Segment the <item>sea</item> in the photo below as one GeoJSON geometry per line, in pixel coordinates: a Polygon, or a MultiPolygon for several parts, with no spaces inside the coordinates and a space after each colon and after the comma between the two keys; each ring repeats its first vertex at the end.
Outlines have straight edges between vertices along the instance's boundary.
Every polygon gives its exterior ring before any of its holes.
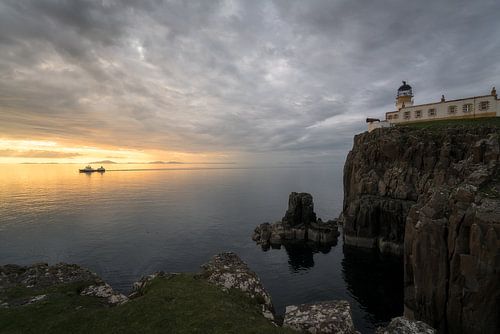
{"type": "Polygon", "coordinates": [[[261,223],[281,220],[287,208],[289,192],[307,192],[313,195],[316,215],[324,220],[336,218],[341,213],[343,196],[342,175],[343,161],[336,164],[308,164],[246,167],[235,164],[107,164],[105,173],[78,173],[79,164],[38,164],[0,165],[0,265],[11,263],[25,265],[40,262],[54,264],[60,262],[75,263],[91,269],[118,290],[127,293],[140,277],[161,270],[168,272],[194,272],[213,255],[225,251],[234,251],[256,272],[272,297],[277,313],[282,315],[288,305],[344,298],[350,302],[356,329],[363,333],[373,333],[376,327],[403,313],[403,265],[401,260],[365,250],[344,246],[340,236],[336,245],[328,247],[299,243],[276,249],[264,250],[250,239],[254,228],[261,223]]]}

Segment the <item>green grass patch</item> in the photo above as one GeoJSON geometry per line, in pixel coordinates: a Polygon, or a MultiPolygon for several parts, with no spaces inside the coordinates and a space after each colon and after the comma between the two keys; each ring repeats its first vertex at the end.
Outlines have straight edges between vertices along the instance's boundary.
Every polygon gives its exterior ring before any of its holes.
{"type": "Polygon", "coordinates": [[[454,119],[447,120],[425,121],[412,123],[398,124],[397,127],[407,127],[425,129],[438,129],[450,127],[460,127],[458,126],[467,127],[490,126],[500,127],[500,117],[490,117],[486,118],[466,119],[460,119],[452,120],[454,119]]]}
{"type": "MultiPolygon", "coordinates": [[[[7,333],[297,333],[276,326],[262,316],[258,303],[239,291],[226,292],[193,275],[183,274],[169,279],[159,278],[155,280],[147,287],[145,294],[121,306],[107,307],[97,298],[78,295],[82,287],[77,284],[59,286],[48,291],[37,291],[35,296],[44,292],[48,293],[47,299],[31,305],[0,309],[0,333],[7,333]]],[[[19,290],[10,294],[12,298],[25,297],[27,291],[19,290]]]]}

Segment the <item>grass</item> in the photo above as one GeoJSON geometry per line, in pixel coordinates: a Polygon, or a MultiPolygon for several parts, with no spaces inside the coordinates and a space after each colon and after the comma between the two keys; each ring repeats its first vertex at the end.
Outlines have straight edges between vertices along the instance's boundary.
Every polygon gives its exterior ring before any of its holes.
{"type": "Polygon", "coordinates": [[[490,117],[486,118],[467,119],[445,120],[441,120],[420,122],[400,124],[396,125],[399,127],[406,127],[426,129],[437,129],[449,127],[463,126],[467,127],[486,126],[493,126],[500,127],[500,117],[490,117]]]}
{"type": "Polygon", "coordinates": [[[296,333],[296,332],[275,326],[261,315],[259,304],[239,291],[226,292],[191,274],[182,274],[169,279],[157,278],[146,289],[145,294],[123,305],[109,308],[98,298],[78,295],[84,284],[62,285],[42,291],[33,291],[29,289],[12,289],[0,296],[1,300],[21,298],[31,295],[48,294],[48,298],[34,304],[9,308],[0,308],[0,333],[181,333],[296,333]]]}

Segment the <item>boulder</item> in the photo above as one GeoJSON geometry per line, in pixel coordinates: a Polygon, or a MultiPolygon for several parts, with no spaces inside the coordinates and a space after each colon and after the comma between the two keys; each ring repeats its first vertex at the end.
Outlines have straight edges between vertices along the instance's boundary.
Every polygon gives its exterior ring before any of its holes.
{"type": "Polygon", "coordinates": [[[385,327],[380,327],[376,329],[376,334],[435,334],[437,331],[425,323],[421,321],[416,321],[410,320],[404,317],[398,317],[392,319],[390,323],[385,327]]]}
{"type": "Polygon", "coordinates": [[[274,309],[270,295],[264,288],[259,278],[235,253],[230,252],[226,252],[213,256],[209,262],[201,266],[202,269],[201,276],[205,278],[211,283],[221,287],[223,290],[236,289],[241,291],[258,302],[261,306],[263,315],[267,318],[274,321],[274,309]]]}
{"type": "Polygon", "coordinates": [[[330,333],[347,334],[356,333],[353,322],[349,303],[344,300],[338,300],[334,301],[328,301],[312,304],[292,305],[286,307],[283,326],[303,332],[316,333],[330,333]]]}
{"type": "MultiPolygon", "coordinates": [[[[10,265],[0,266],[0,293],[5,290],[15,287],[23,287],[34,290],[33,292],[54,286],[71,283],[84,282],[88,284],[81,292],[80,295],[102,298],[107,304],[112,305],[123,304],[129,300],[126,296],[113,290],[111,286],[107,284],[94,273],[86,269],[75,264],[71,264],[61,263],[51,266],[46,263],[39,263],[29,266],[24,266],[10,265]]],[[[30,298],[24,298],[14,299],[9,302],[1,302],[3,307],[17,306],[35,303],[43,300],[48,296],[44,294],[34,296],[30,298]]]]}
{"type": "Polygon", "coordinates": [[[30,266],[21,266],[9,264],[0,267],[0,290],[11,288],[17,286],[22,286],[28,288],[41,289],[49,287],[54,285],[78,282],[90,282],[97,285],[104,284],[103,280],[99,278],[96,274],[86,269],[74,264],[61,263],[50,266],[46,263],[37,263],[30,266]]]}

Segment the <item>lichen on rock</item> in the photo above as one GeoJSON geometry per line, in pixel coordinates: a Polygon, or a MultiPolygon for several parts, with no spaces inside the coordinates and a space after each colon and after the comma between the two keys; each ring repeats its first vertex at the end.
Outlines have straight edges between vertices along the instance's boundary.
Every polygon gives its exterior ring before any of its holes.
{"type": "Polygon", "coordinates": [[[398,317],[392,319],[389,324],[385,327],[380,327],[376,329],[376,334],[435,334],[437,331],[425,323],[421,321],[416,321],[410,320],[404,317],[398,317]]]}
{"type": "Polygon", "coordinates": [[[235,253],[230,252],[226,252],[213,256],[208,263],[202,265],[202,271],[200,275],[205,278],[211,283],[220,287],[224,290],[235,289],[239,290],[257,301],[261,305],[263,315],[270,320],[274,320],[274,309],[270,295],[264,288],[259,278],[235,253]]]}
{"type": "Polygon", "coordinates": [[[316,333],[326,333],[351,334],[356,333],[353,322],[349,302],[342,300],[335,301],[326,301],[313,304],[304,304],[287,306],[286,308],[283,326],[303,332],[316,333]]]}

